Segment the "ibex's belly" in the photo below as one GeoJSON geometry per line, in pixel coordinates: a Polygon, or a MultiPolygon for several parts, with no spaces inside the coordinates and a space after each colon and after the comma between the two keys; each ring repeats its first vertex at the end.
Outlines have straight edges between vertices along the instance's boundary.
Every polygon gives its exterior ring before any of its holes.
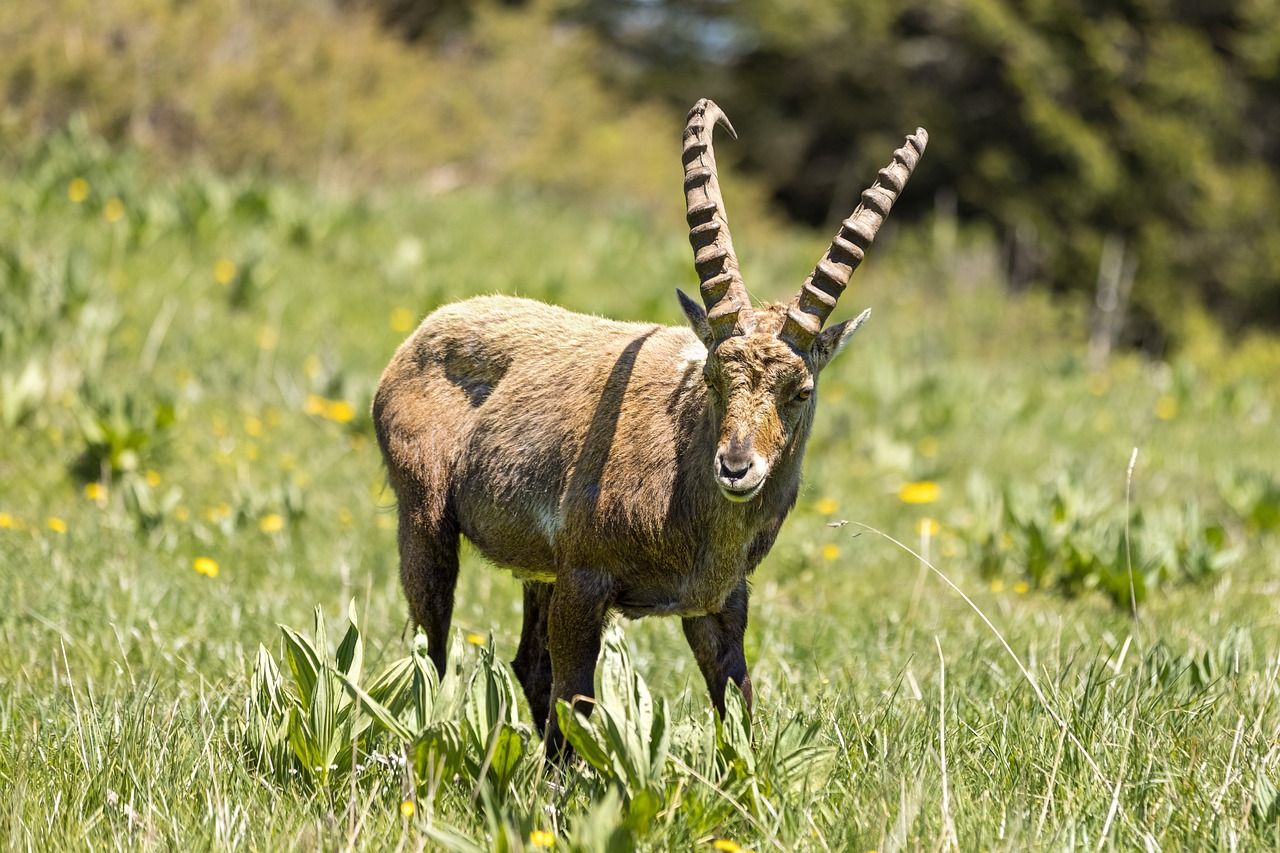
{"type": "Polygon", "coordinates": [[[706,554],[685,554],[665,543],[644,541],[576,543],[574,557],[566,557],[563,548],[557,548],[553,520],[526,513],[486,513],[483,518],[464,521],[463,533],[487,559],[511,571],[518,580],[553,583],[564,561],[598,570],[613,582],[612,605],[630,619],[651,615],[698,616],[721,611],[728,596],[742,578],[742,567],[732,558],[719,565],[706,554]]]}

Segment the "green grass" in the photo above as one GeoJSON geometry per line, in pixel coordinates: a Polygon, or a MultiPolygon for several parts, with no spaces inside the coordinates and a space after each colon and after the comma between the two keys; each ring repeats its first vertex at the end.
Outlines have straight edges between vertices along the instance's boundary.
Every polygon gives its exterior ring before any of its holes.
{"type": "MultiPolygon", "coordinates": [[[[561,776],[542,764],[533,738],[510,784],[486,787],[445,779],[433,803],[385,761],[325,786],[257,769],[239,735],[259,643],[281,662],[280,624],[308,628],[316,605],[333,617],[355,598],[370,675],[410,655],[394,545],[394,511],[365,413],[374,382],[410,323],[440,303],[480,292],[520,293],[610,317],[678,322],[673,286],[694,286],[676,193],[669,217],[570,208],[530,191],[469,190],[430,199],[390,190],[348,198],[261,179],[219,179],[192,169],[160,177],[76,134],[53,137],[10,168],[0,212],[0,722],[0,835],[12,848],[347,848],[528,845],[533,829],[555,833],[557,848],[708,849],[716,837],[759,849],[1023,849],[1029,846],[1280,848],[1279,487],[1274,470],[1280,348],[1261,339],[1229,351],[1208,330],[1171,366],[1121,356],[1101,373],[1086,368],[1084,308],[1003,294],[990,244],[981,233],[946,241],[947,223],[884,239],[844,300],[846,315],[870,304],[873,320],[826,376],[800,502],[755,581],[748,647],[757,699],[752,759],[713,726],[701,680],[673,619],[624,624],[631,661],[671,720],[671,759],[653,769],[654,801],[581,764],[561,776]],[[811,775],[787,771],[776,737],[813,726],[811,775]],[[925,552],[973,606],[889,537],[925,552]],[[910,483],[936,483],[936,501],[904,503],[910,483]],[[1130,554],[1142,602],[1128,614],[1130,554]],[[411,820],[400,813],[406,795],[420,799],[411,820]],[[697,759],[700,736],[718,757],[697,759]]],[[[513,657],[519,628],[519,585],[466,551],[455,624],[461,633],[491,634],[498,659],[513,657]]],[[[734,225],[746,274],[758,298],[787,298],[824,248],[820,236],[776,234],[751,221],[734,225]]],[[[458,666],[476,672],[479,652],[462,642],[458,666]]],[[[625,696],[616,656],[607,692],[625,696]]]]}

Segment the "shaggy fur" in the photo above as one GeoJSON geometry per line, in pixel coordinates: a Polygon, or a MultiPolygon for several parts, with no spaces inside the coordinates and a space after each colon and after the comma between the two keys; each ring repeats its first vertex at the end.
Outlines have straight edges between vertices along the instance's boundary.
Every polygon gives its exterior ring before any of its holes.
{"type": "Polygon", "coordinates": [[[705,308],[678,294],[691,328],[618,323],[515,297],[483,297],[439,308],[403,343],[382,376],[372,411],[389,479],[400,503],[400,571],[412,621],[427,632],[429,656],[443,674],[458,570],[459,536],[465,536],[489,559],[525,581],[523,631],[513,666],[552,755],[563,749],[553,703],[563,698],[589,714],[594,674],[603,627],[611,610],[632,617],[678,615],[716,708],[723,714],[725,685],[732,679],[751,705],[752,691],[743,650],[749,595],[747,579],[771,547],[797,496],[801,463],[815,408],[817,376],[868,315],[820,330],[924,148],[923,130],[899,149],[791,303],[752,307],[738,270],[717,181],[710,134],[717,123],[733,130],[716,104],[703,99],[691,110],[683,139],[687,219],[705,308]]]}

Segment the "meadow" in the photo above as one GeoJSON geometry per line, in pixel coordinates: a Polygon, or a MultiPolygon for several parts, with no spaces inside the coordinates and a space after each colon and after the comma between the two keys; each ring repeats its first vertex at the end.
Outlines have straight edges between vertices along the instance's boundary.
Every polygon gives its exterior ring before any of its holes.
{"type": "MultiPolygon", "coordinates": [[[[224,178],[191,165],[163,172],[74,128],[7,160],[0,185],[0,838],[9,849],[253,849],[884,850],[956,848],[1274,849],[1280,847],[1280,490],[1275,441],[1280,405],[1280,343],[1261,337],[1233,341],[1202,321],[1168,363],[1121,353],[1104,366],[1087,363],[1087,305],[1005,292],[991,235],[939,221],[885,232],[841,303],[844,317],[870,305],[873,318],[824,377],[800,501],[755,579],[748,643],[757,714],[717,722],[675,620],[618,622],[599,673],[601,706],[589,721],[566,720],[582,759],[563,769],[548,765],[508,668],[520,627],[518,583],[465,550],[450,675],[438,685],[409,633],[397,576],[395,514],[368,419],[370,393],[397,344],[432,307],[476,293],[515,293],[618,319],[680,322],[673,287],[696,288],[675,172],[665,213],[607,196],[586,204],[534,189],[327,189],[249,174],[224,178]]],[[[788,298],[827,242],[752,218],[734,227],[747,282],[758,299],[788,298]]]]}

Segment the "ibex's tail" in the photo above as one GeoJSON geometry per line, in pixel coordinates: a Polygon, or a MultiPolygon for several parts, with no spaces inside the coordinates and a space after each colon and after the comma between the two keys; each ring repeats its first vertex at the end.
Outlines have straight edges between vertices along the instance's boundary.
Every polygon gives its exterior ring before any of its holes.
{"type": "Polygon", "coordinates": [[[689,114],[683,138],[684,187],[686,195],[690,242],[695,254],[695,265],[700,281],[700,289],[714,340],[718,343],[732,336],[749,332],[754,323],[750,300],[740,273],[725,214],[712,145],[712,129],[719,122],[736,139],[736,134],[722,110],[710,99],[702,99],[695,104],[689,114]]]}
{"type": "Polygon", "coordinates": [[[919,127],[915,134],[907,137],[905,145],[894,152],[893,162],[880,171],[876,182],[861,194],[861,203],[849,218],[843,222],[839,233],[791,302],[779,338],[802,353],[809,350],[874,238],[919,161],[927,145],[928,133],[919,127]]]}

